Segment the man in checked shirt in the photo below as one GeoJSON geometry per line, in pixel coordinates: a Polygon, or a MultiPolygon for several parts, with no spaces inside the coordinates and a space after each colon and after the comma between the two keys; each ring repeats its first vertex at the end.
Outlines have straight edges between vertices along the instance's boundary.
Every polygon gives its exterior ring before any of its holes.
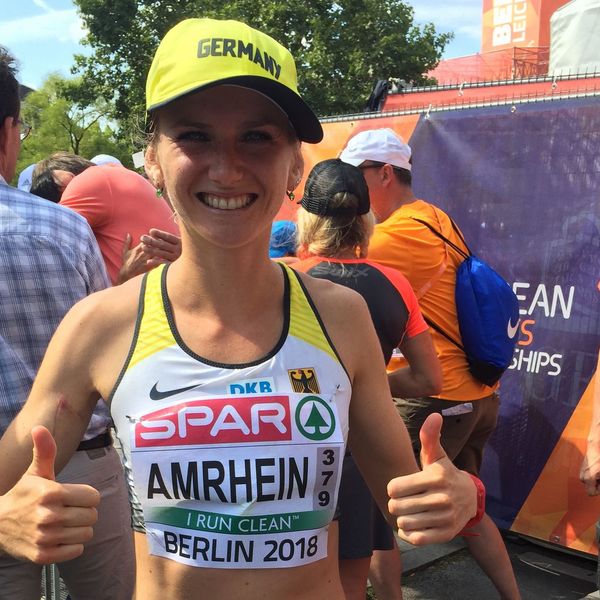
{"type": "MultiPolygon", "coordinates": [[[[106,271],[95,239],[86,221],[72,211],[10,186],[7,182],[13,178],[21,142],[27,137],[30,129],[20,118],[19,86],[15,76],[14,59],[0,45],[0,437],[27,399],[36,373],[52,334],[68,310],[83,297],[108,286],[106,271]]],[[[61,564],[59,569],[73,600],[129,600],[133,594],[134,566],[130,512],[122,470],[109,433],[110,420],[106,405],[100,400],[93,414],[84,437],[69,463],[55,478],[62,483],[86,483],[97,489],[101,498],[93,537],[79,557],[61,564]]],[[[15,600],[40,600],[41,566],[0,555],[0,597],[15,600]]],[[[20,525],[4,517],[3,528],[20,525]]]]}

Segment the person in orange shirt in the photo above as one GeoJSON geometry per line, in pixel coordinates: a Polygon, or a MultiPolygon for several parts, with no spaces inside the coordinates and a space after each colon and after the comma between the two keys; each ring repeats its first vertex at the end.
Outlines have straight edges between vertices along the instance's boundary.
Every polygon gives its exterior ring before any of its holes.
{"type": "MultiPolygon", "coordinates": [[[[118,273],[111,273],[112,284],[119,284],[137,275],[145,272],[164,262],[171,262],[179,256],[181,249],[180,238],[170,231],[173,226],[171,213],[164,210],[165,203],[148,195],[148,184],[140,188],[141,197],[150,198],[150,205],[159,208],[162,215],[149,215],[152,221],[151,228],[139,236],[140,242],[132,248],[132,235],[128,230],[125,234],[121,248],[121,255],[118,273]],[[157,229],[155,223],[158,218],[167,222],[169,231],[157,229]]],[[[90,161],[80,156],[66,152],[58,151],[43,159],[36,164],[32,174],[30,189],[32,194],[59,204],[66,188],[73,179],[89,168],[95,166],[98,156],[90,161]]],[[[98,217],[83,209],[79,199],[75,200],[71,199],[69,203],[77,205],[78,209],[90,224],[90,218],[95,226],[94,233],[96,237],[106,237],[106,227],[101,226],[98,217]]],[[[107,270],[113,255],[108,249],[106,253],[101,246],[101,250],[107,270]]],[[[139,176],[131,171],[128,180],[139,186],[139,176]]],[[[88,188],[90,179],[84,179],[86,183],[76,187],[80,192],[88,188]]],[[[147,222],[148,217],[141,212],[137,220],[142,224],[147,222]]],[[[139,201],[138,196],[134,196],[134,200],[128,203],[138,207],[139,201]]],[[[103,158],[102,164],[110,163],[108,155],[98,155],[103,158]]],[[[122,167],[121,163],[115,158],[111,162],[122,167]]],[[[118,211],[113,211],[112,216],[118,215],[118,211]]],[[[112,197],[112,191],[106,197],[112,197]]],[[[103,209],[100,203],[98,211],[103,209]]]]}
{"type": "MultiPolygon", "coordinates": [[[[455,300],[456,271],[463,258],[452,250],[425,225],[415,219],[425,221],[460,248],[467,249],[447,214],[432,204],[415,197],[412,188],[411,149],[392,129],[386,128],[363,131],[350,138],[339,159],[361,169],[368,185],[372,209],[378,221],[369,246],[369,258],[383,265],[396,268],[408,279],[416,294],[425,319],[432,325],[432,335],[442,369],[443,383],[441,392],[436,396],[394,399],[408,429],[416,457],[420,449],[419,428],[430,413],[437,412],[444,416],[441,438],[442,445],[457,467],[478,475],[484,446],[496,425],[499,406],[497,386],[489,387],[475,379],[470,373],[465,353],[438,331],[440,329],[453,339],[460,339],[455,300]]],[[[466,541],[473,556],[495,585],[502,598],[512,600],[520,599],[520,595],[510,560],[499,531],[489,516],[485,515],[466,541]]],[[[388,565],[384,554],[375,551],[371,565],[370,580],[378,583],[377,588],[384,589],[394,565],[388,565]]]]}
{"type": "MultiPolygon", "coordinates": [[[[120,271],[131,247],[141,243],[174,245],[175,251],[173,259],[177,258],[180,250],[178,237],[179,231],[171,208],[165,199],[159,196],[150,183],[139,174],[116,163],[107,163],[102,165],[90,167],[72,179],[66,186],[59,203],[77,212],[87,220],[95,235],[107,268],[109,276],[113,284],[121,283],[124,279],[120,271]],[[160,230],[166,232],[165,236],[151,235],[150,229],[160,230]]],[[[139,269],[129,269],[128,277],[144,272],[156,264],[145,265],[145,260],[139,269]]]]}

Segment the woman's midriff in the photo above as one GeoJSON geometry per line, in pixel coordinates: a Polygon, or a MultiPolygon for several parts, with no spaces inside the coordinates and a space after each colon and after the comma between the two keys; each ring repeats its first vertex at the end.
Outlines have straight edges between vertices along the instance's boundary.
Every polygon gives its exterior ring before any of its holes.
{"type": "Polygon", "coordinates": [[[190,567],[164,558],[149,555],[147,550],[146,535],[135,532],[136,559],[137,569],[136,600],[215,600],[237,600],[242,597],[246,600],[345,600],[338,573],[338,525],[334,521],[329,528],[327,558],[301,567],[270,569],[222,569],[190,567]]]}

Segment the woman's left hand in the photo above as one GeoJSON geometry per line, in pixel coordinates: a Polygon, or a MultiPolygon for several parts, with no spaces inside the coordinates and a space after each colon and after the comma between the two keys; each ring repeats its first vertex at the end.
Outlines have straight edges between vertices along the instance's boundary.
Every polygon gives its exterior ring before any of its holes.
{"type": "Polygon", "coordinates": [[[477,513],[477,489],[469,474],[456,468],[447,456],[440,443],[440,434],[442,423],[442,416],[436,413],[429,416],[420,430],[422,471],[392,479],[387,488],[390,499],[388,505],[389,512],[396,517],[399,537],[412,544],[417,545],[446,542],[454,538],[477,513]]]}

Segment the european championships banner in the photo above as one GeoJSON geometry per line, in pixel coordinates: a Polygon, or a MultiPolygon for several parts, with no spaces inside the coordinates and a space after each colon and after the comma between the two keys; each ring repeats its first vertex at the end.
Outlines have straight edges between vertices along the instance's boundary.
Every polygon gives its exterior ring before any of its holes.
{"type": "Polygon", "coordinates": [[[416,195],[448,211],[462,229],[473,252],[490,263],[511,284],[519,299],[521,317],[519,339],[511,366],[500,381],[501,409],[497,428],[486,448],[482,473],[486,485],[488,511],[500,527],[582,551],[595,553],[594,526],[600,515],[600,499],[587,497],[578,477],[591,417],[591,393],[600,337],[600,98],[578,99],[437,112],[418,116],[380,117],[325,123],[325,142],[305,150],[306,174],[316,161],[337,156],[348,138],[361,130],[390,126],[408,140],[413,150],[413,187],[416,195]]]}
{"type": "Polygon", "coordinates": [[[520,304],[520,333],[512,364],[501,380],[501,410],[497,428],[486,449],[482,474],[487,486],[489,512],[499,525],[544,540],[594,553],[594,526],[600,515],[600,501],[588,498],[578,477],[591,417],[591,379],[595,369],[600,336],[600,99],[592,98],[430,114],[418,124],[412,137],[415,192],[448,211],[462,228],[472,250],[493,265],[512,285],[520,304]]]}

